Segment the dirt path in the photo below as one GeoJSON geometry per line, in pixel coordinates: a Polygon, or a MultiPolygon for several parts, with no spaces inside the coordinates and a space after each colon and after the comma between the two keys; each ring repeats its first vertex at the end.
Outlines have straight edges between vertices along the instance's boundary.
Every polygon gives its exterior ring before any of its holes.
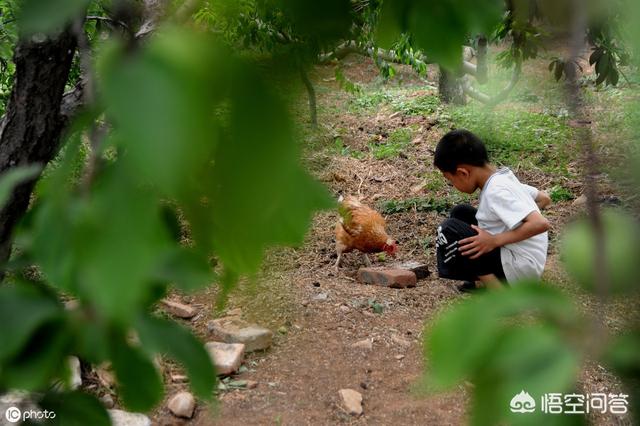
{"type": "MultiPolygon", "coordinates": [[[[443,396],[418,396],[416,386],[423,369],[421,342],[424,321],[431,318],[436,311],[458,296],[454,289],[440,280],[425,279],[414,289],[392,289],[358,284],[347,274],[354,270],[350,266],[336,276],[331,266],[323,263],[316,265],[315,248],[320,246],[328,236],[326,228],[317,222],[308,245],[296,255],[292,252],[289,259],[292,268],[264,277],[274,295],[284,290],[283,297],[288,308],[286,336],[281,334],[268,352],[250,355],[247,360],[250,371],[237,375],[236,379],[248,379],[260,382],[256,389],[225,392],[220,399],[219,412],[212,418],[206,413],[200,412],[194,424],[207,425],[285,424],[289,425],[350,423],[367,424],[458,424],[464,423],[464,390],[443,396]],[[344,413],[339,403],[338,390],[349,387],[362,393],[365,414],[357,420],[344,413]],[[375,313],[368,303],[373,299],[384,307],[382,313],[375,313]],[[352,346],[367,339],[372,341],[371,349],[352,346]]],[[[261,316],[259,311],[275,300],[262,300],[255,305],[258,311],[250,312],[252,306],[242,306],[247,317],[261,316]]],[[[328,218],[324,217],[319,222],[326,224],[328,218]]],[[[327,252],[326,261],[333,261],[327,252]]]]}
{"type": "MultiPolygon", "coordinates": [[[[422,346],[422,334],[426,323],[436,317],[439,310],[461,299],[452,282],[431,277],[418,283],[417,288],[399,290],[359,284],[352,278],[361,261],[358,255],[349,255],[340,273],[334,273],[333,232],[335,214],[323,212],[315,218],[304,246],[298,249],[281,249],[270,252],[262,275],[252,282],[244,283],[231,298],[227,309],[241,308],[245,319],[278,331],[270,350],[247,355],[244,365],[247,369],[233,379],[258,381],[256,389],[240,389],[221,392],[218,405],[208,408],[200,404],[193,420],[188,422],[171,417],[164,403],[153,415],[154,424],[173,425],[291,425],[358,424],[385,425],[458,425],[467,423],[466,412],[468,393],[464,385],[447,394],[421,395],[419,383],[425,367],[422,346]],[[364,414],[357,419],[345,413],[340,404],[338,390],[348,387],[362,393],[364,414]],[[371,349],[353,346],[367,339],[372,342],[371,349]],[[373,303],[383,306],[382,313],[374,313],[373,303]]],[[[335,193],[361,193],[369,204],[376,205],[383,200],[406,200],[426,195],[451,199],[452,191],[438,179],[430,165],[432,150],[447,126],[428,114],[398,113],[385,108],[364,114],[347,111],[347,95],[338,88],[329,66],[317,69],[315,78],[319,95],[320,121],[332,141],[308,150],[306,160],[312,170],[335,193]],[[410,129],[408,141],[398,142],[401,152],[383,159],[375,158],[376,143],[382,139],[390,146],[394,134],[402,136],[401,129],[410,129]]],[[[387,217],[389,233],[400,241],[399,261],[411,260],[427,263],[433,272],[433,233],[444,214],[408,208],[387,217]]],[[[562,201],[545,213],[552,222],[550,255],[546,276],[563,287],[566,282],[555,253],[555,240],[560,229],[579,208],[571,207],[571,201],[562,201]]],[[[588,392],[620,392],[619,384],[600,365],[586,366],[581,378],[581,386],[588,392]]],[[[216,290],[211,288],[204,293],[182,299],[200,308],[202,314],[189,323],[204,341],[208,340],[206,322],[213,318],[216,290]]],[[[604,309],[568,285],[567,289],[586,310],[603,313],[609,327],[622,329],[629,302],[604,309]]],[[[375,78],[376,71],[371,63],[358,60],[345,68],[345,74],[356,82],[368,84],[375,78]]],[[[408,112],[416,100],[432,94],[432,90],[425,84],[407,94],[399,110],[408,112]]],[[[556,177],[524,170],[518,172],[528,183],[544,188],[556,177]]],[[[186,389],[187,384],[169,384],[167,394],[186,389]]],[[[612,419],[596,418],[594,424],[611,424],[612,419]]],[[[634,309],[628,319],[639,314],[634,309]]]]}

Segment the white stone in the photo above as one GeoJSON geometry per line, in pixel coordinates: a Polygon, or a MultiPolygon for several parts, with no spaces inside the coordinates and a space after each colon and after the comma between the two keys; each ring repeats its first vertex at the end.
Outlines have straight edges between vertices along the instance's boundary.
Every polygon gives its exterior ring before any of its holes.
{"type": "Polygon", "coordinates": [[[190,418],[192,417],[196,406],[196,402],[194,397],[191,393],[187,392],[179,392],[170,399],[168,403],[168,408],[176,417],[190,418]]]}
{"type": "Polygon", "coordinates": [[[226,315],[230,317],[241,317],[242,315],[242,309],[240,308],[237,308],[227,311],[226,315]]]}
{"type": "Polygon", "coordinates": [[[115,388],[116,381],[115,377],[113,373],[110,369],[110,363],[104,363],[99,366],[95,368],[95,372],[101,384],[105,387],[109,389],[115,388]]]}
{"type": "Polygon", "coordinates": [[[366,339],[359,341],[351,345],[354,348],[360,349],[369,350],[369,351],[373,349],[373,343],[372,339],[366,339]]]}
{"type": "Polygon", "coordinates": [[[81,369],[80,360],[75,356],[68,357],[68,361],[70,372],[70,380],[69,382],[71,390],[75,390],[79,388],[82,384],[81,369]]]}
{"type": "Polygon", "coordinates": [[[227,375],[236,371],[241,365],[243,358],[245,345],[240,343],[232,343],[230,344],[218,342],[207,342],[205,347],[209,354],[213,363],[216,368],[217,374],[222,375],[227,375]]]}
{"type": "Polygon", "coordinates": [[[411,342],[409,340],[405,339],[404,338],[397,335],[392,335],[391,338],[392,341],[398,345],[404,348],[407,348],[411,346],[411,342]]]}
{"type": "Polygon", "coordinates": [[[188,305],[166,299],[163,299],[161,302],[163,306],[165,311],[177,317],[185,319],[191,319],[196,315],[197,311],[196,309],[188,305]]]}
{"type": "Polygon", "coordinates": [[[139,413],[132,413],[121,410],[115,409],[109,409],[108,412],[112,422],[112,426],[151,426],[151,420],[146,415],[139,413]]]}
{"type": "Polygon", "coordinates": [[[108,409],[113,408],[115,404],[115,402],[112,396],[112,395],[108,394],[108,393],[99,398],[101,399],[100,400],[104,406],[108,409]]]}
{"type": "Polygon", "coordinates": [[[241,343],[245,345],[245,352],[252,352],[258,350],[263,350],[269,348],[272,342],[273,333],[271,330],[252,324],[251,325],[235,317],[227,317],[210,321],[207,325],[209,331],[215,340],[227,343],[241,343]]]}
{"type": "Polygon", "coordinates": [[[353,415],[359,416],[363,413],[362,402],[363,399],[360,393],[352,389],[342,389],[339,391],[342,401],[342,403],[348,414],[353,415]]]}
{"type": "Polygon", "coordinates": [[[174,383],[184,383],[189,381],[188,376],[179,374],[172,374],[171,377],[171,381],[174,383]]]}
{"type": "Polygon", "coordinates": [[[583,206],[587,204],[587,198],[585,194],[582,194],[572,202],[572,206],[579,207],[583,206]]]}

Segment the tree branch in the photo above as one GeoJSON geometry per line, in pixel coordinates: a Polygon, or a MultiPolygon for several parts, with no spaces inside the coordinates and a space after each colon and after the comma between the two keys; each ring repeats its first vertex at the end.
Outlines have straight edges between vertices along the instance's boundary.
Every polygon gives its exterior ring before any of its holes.
{"type": "Polygon", "coordinates": [[[493,106],[503,101],[510,93],[516,85],[521,76],[521,66],[516,65],[511,78],[506,87],[493,97],[483,93],[471,86],[470,82],[466,80],[463,85],[463,90],[464,94],[482,103],[493,106]]]}

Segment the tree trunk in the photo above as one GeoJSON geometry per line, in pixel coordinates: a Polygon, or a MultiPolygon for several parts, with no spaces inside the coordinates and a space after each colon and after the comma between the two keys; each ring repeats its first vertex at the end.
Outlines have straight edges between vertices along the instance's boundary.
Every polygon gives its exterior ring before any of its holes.
{"type": "Polygon", "coordinates": [[[487,61],[488,41],[485,35],[480,35],[477,39],[477,54],[476,59],[477,67],[476,80],[481,84],[486,84],[488,81],[488,68],[487,61]]]}
{"type": "MultiPolygon", "coordinates": [[[[36,163],[47,164],[57,153],[62,132],[68,119],[61,112],[64,88],[68,79],[72,61],[76,47],[76,40],[71,31],[67,30],[56,36],[40,40],[35,37],[21,40],[16,47],[14,58],[16,66],[14,85],[4,116],[0,125],[0,173],[15,167],[36,163]]],[[[10,257],[12,238],[12,229],[27,209],[31,193],[35,184],[35,180],[23,184],[16,188],[11,198],[0,211],[0,263],[4,263],[10,257]]]]}
{"type": "Polygon", "coordinates": [[[310,112],[310,120],[313,127],[317,127],[317,108],[316,95],[315,90],[311,81],[303,64],[300,64],[299,67],[300,75],[306,89],[308,97],[310,112]]]}
{"type": "Polygon", "coordinates": [[[455,76],[455,75],[441,67],[439,77],[439,97],[443,103],[449,103],[458,105],[462,105],[466,104],[466,98],[463,91],[462,79],[455,76]]]}

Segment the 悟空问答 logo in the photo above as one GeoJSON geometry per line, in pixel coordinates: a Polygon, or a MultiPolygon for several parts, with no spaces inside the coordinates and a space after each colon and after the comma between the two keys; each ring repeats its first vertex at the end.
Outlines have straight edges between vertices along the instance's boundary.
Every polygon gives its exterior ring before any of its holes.
{"type": "Polygon", "coordinates": [[[534,399],[526,392],[523,390],[517,394],[511,399],[510,404],[510,408],[512,412],[517,413],[530,413],[535,411],[536,404],[534,399]]]}

